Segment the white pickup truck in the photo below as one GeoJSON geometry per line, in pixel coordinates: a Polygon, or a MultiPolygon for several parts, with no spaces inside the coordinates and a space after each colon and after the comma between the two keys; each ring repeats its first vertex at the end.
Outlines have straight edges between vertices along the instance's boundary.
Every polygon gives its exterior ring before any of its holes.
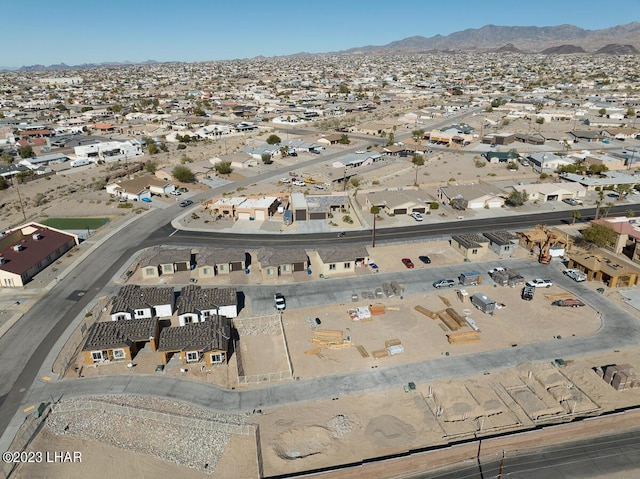
{"type": "Polygon", "coordinates": [[[567,269],[563,271],[564,274],[575,281],[578,282],[586,281],[587,277],[587,275],[583,272],[577,269],[567,269]]]}

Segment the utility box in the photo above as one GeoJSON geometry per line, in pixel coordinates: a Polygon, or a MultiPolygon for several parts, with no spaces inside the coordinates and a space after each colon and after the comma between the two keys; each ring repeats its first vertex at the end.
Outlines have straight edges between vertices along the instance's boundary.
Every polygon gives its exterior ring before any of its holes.
{"type": "Polygon", "coordinates": [[[469,272],[461,273],[458,279],[460,284],[466,286],[479,285],[482,281],[482,276],[480,272],[474,271],[469,272]]]}
{"type": "Polygon", "coordinates": [[[293,212],[290,210],[286,210],[284,213],[283,217],[284,225],[291,225],[293,222],[293,212]]]}
{"type": "Polygon", "coordinates": [[[483,312],[487,314],[493,314],[496,306],[496,302],[482,293],[475,293],[471,298],[471,303],[478,309],[483,312]]]}

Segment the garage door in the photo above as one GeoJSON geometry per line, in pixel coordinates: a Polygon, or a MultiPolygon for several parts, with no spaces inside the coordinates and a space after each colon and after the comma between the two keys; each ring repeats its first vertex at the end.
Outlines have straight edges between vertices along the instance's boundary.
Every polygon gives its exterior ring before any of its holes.
{"type": "Polygon", "coordinates": [[[326,219],[326,214],[321,212],[318,212],[314,213],[310,213],[309,219],[312,220],[322,220],[326,219]]]}
{"type": "Polygon", "coordinates": [[[249,220],[250,218],[250,213],[243,212],[239,212],[241,213],[238,213],[238,219],[241,220],[249,220]]]}
{"type": "Polygon", "coordinates": [[[265,214],[266,213],[262,210],[257,210],[255,213],[255,219],[259,221],[263,221],[266,219],[265,214]]]}
{"type": "Polygon", "coordinates": [[[407,214],[407,209],[405,208],[401,208],[403,209],[394,209],[393,212],[396,215],[402,215],[407,214]]]}
{"type": "Polygon", "coordinates": [[[469,202],[467,208],[472,209],[479,209],[484,207],[484,202],[469,202]]]}
{"type": "Polygon", "coordinates": [[[303,221],[307,219],[306,210],[295,210],[295,220],[299,221],[303,221]]]}
{"type": "Polygon", "coordinates": [[[243,270],[243,267],[242,262],[234,262],[230,264],[231,268],[231,271],[239,271],[243,270]]]}
{"type": "Polygon", "coordinates": [[[293,271],[295,272],[299,271],[303,271],[305,270],[305,266],[304,263],[294,263],[293,266],[293,271]]]}

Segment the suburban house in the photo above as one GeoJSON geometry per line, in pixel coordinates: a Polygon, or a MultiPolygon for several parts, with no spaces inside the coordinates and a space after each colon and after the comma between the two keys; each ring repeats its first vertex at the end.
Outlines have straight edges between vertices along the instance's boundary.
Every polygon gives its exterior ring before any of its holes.
{"type": "Polygon", "coordinates": [[[606,166],[608,170],[622,170],[627,168],[627,164],[624,158],[618,157],[612,155],[593,153],[589,152],[584,155],[584,162],[587,168],[592,165],[601,165],[606,166]]]}
{"type": "Polygon", "coordinates": [[[305,195],[302,193],[292,193],[289,208],[292,212],[293,218],[296,221],[316,220],[319,219],[326,220],[333,214],[346,213],[350,211],[350,204],[348,195],[341,193],[334,193],[330,195],[305,195]]]}
{"type": "Polygon", "coordinates": [[[515,162],[518,158],[518,153],[514,151],[504,152],[492,151],[488,151],[490,152],[483,153],[483,155],[489,163],[495,164],[498,163],[504,163],[515,162]]]}
{"type": "Polygon", "coordinates": [[[204,288],[194,285],[189,285],[182,288],[176,303],[176,310],[178,319],[180,326],[192,323],[203,322],[216,315],[221,315],[230,318],[235,318],[238,314],[238,309],[237,292],[235,288],[204,288]]]}
{"type": "Polygon", "coordinates": [[[507,231],[497,231],[495,232],[483,233],[484,237],[489,240],[489,249],[493,251],[501,257],[514,255],[515,250],[519,245],[519,240],[517,236],[507,231]]]}
{"type": "Polygon", "coordinates": [[[564,182],[562,183],[544,183],[520,185],[514,185],[510,187],[517,192],[527,192],[529,201],[561,201],[565,199],[583,199],[586,195],[587,189],[580,184],[564,182]]]}
{"type": "Polygon", "coordinates": [[[173,313],[174,297],[174,291],[172,287],[143,287],[136,285],[125,285],[113,299],[110,315],[113,321],[127,320],[146,319],[157,317],[171,317],[173,313]]]}
{"type": "Polygon", "coordinates": [[[484,257],[489,249],[490,240],[484,236],[479,234],[470,233],[470,234],[453,235],[450,242],[451,246],[457,251],[466,259],[475,259],[484,257]]]}
{"type": "Polygon", "coordinates": [[[28,223],[7,232],[4,236],[0,237],[0,287],[22,287],[36,275],[58,259],[75,246],[79,244],[78,236],[37,223],[28,223]]]}
{"type": "Polygon", "coordinates": [[[345,155],[338,161],[332,162],[332,167],[337,168],[345,168],[349,169],[358,167],[367,166],[385,159],[381,153],[376,151],[359,154],[354,153],[345,155]]]}
{"type": "Polygon", "coordinates": [[[106,192],[119,198],[124,198],[133,201],[139,201],[145,198],[150,199],[152,194],[161,195],[167,195],[176,189],[171,180],[166,180],[151,176],[143,176],[129,180],[120,180],[106,186],[106,192]]]}
{"type": "Polygon", "coordinates": [[[540,173],[544,172],[548,173],[556,170],[561,166],[571,165],[575,162],[572,158],[559,156],[549,152],[530,152],[527,157],[528,161],[532,164],[534,171],[540,173]]]}
{"type": "Polygon", "coordinates": [[[616,234],[616,239],[610,248],[615,254],[623,254],[636,263],[640,263],[640,220],[635,218],[621,217],[609,217],[591,221],[594,223],[606,226],[614,230],[616,234]]]}
{"type": "Polygon", "coordinates": [[[138,351],[148,342],[152,351],[156,351],[159,334],[159,321],[153,317],[128,321],[106,322],[97,322],[90,327],[82,349],[85,365],[117,361],[131,361],[138,351]]]}
{"type": "Polygon", "coordinates": [[[568,268],[577,269],[587,274],[587,281],[601,281],[611,288],[620,287],[627,287],[636,285],[640,276],[640,269],[617,256],[601,249],[595,249],[588,252],[579,254],[569,254],[569,259],[568,268]]]}
{"type": "Polygon", "coordinates": [[[196,264],[197,276],[201,278],[223,275],[228,275],[233,272],[244,271],[247,266],[247,254],[244,249],[234,248],[205,248],[199,249],[196,255],[196,264]]]}
{"type": "Polygon", "coordinates": [[[565,180],[578,183],[585,187],[587,191],[595,191],[601,189],[614,189],[618,186],[622,186],[623,185],[632,187],[640,183],[640,176],[623,173],[619,171],[606,171],[599,175],[593,175],[589,176],[580,174],[570,173],[561,173],[560,177],[565,180]]]}
{"type": "Polygon", "coordinates": [[[470,143],[473,139],[473,135],[470,133],[465,133],[456,128],[451,128],[444,130],[435,130],[425,133],[424,137],[431,142],[442,145],[459,144],[465,144],[470,143]]]}
{"type": "Polygon", "coordinates": [[[414,190],[398,190],[396,191],[383,191],[367,193],[365,203],[363,209],[369,212],[372,206],[376,206],[389,215],[408,215],[414,212],[425,213],[429,210],[430,201],[434,201],[424,191],[414,190]]]}
{"type": "Polygon", "coordinates": [[[319,144],[324,145],[334,145],[339,143],[342,139],[343,134],[337,133],[335,134],[331,134],[324,136],[320,137],[317,141],[319,144]]]}
{"type": "Polygon", "coordinates": [[[313,268],[320,272],[320,274],[326,276],[338,274],[351,274],[355,273],[357,268],[367,265],[369,260],[369,254],[364,246],[356,245],[345,245],[343,246],[320,248],[309,252],[310,263],[313,268]]]}
{"type": "Polygon", "coordinates": [[[482,141],[483,144],[487,144],[506,145],[513,143],[515,140],[515,133],[503,132],[505,133],[491,133],[483,136],[482,141]]]}
{"type": "Polygon", "coordinates": [[[163,275],[172,275],[176,272],[185,271],[190,271],[194,262],[192,253],[190,249],[166,248],[154,248],[151,252],[140,259],[138,266],[141,270],[143,279],[157,278],[163,275]]]}
{"type": "Polygon", "coordinates": [[[289,276],[296,272],[306,272],[309,266],[309,259],[307,253],[304,249],[290,249],[266,248],[260,248],[256,255],[257,259],[263,278],[276,278],[282,276],[289,276]]]}
{"type": "Polygon", "coordinates": [[[112,161],[123,159],[132,158],[143,155],[142,147],[137,142],[129,141],[119,142],[121,141],[108,141],[85,145],[74,146],[74,153],[77,159],[86,159],[95,162],[99,160],[112,161]]]}
{"type": "Polygon", "coordinates": [[[258,160],[251,155],[245,152],[239,151],[241,152],[236,152],[217,156],[210,160],[213,165],[214,165],[220,162],[229,162],[231,167],[235,169],[242,169],[252,167],[257,167],[259,163],[258,160]]]}
{"type": "Polygon", "coordinates": [[[231,351],[232,339],[232,323],[230,319],[224,316],[214,315],[207,318],[205,322],[188,323],[183,326],[169,327],[161,329],[158,346],[162,364],[167,364],[173,356],[178,355],[182,363],[186,364],[202,362],[203,358],[207,366],[225,363],[231,351]]]}
{"type": "Polygon", "coordinates": [[[497,187],[484,183],[465,185],[452,185],[442,186],[438,188],[438,200],[449,205],[454,200],[465,208],[473,209],[488,208],[498,208],[504,206],[505,196],[504,191],[497,187]]]}
{"type": "Polygon", "coordinates": [[[515,133],[515,141],[533,145],[544,145],[546,140],[545,137],[540,134],[530,134],[532,135],[521,133],[515,133]]]}
{"type": "Polygon", "coordinates": [[[231,218],[237,220],[262,221],[270,219],[277,212],[281,202],[280,198],[268,196],[262,197],[226,197],[210,200],[205,207],[210,210],[213,215],[220,215],[224,218],[231,218]]]}
{"type": "Polygon", "coordinates": [[[576,130],[568,132],[575,142],[580,141],[595,142],[599,142],[605,139],[605,135],[600,132],[589,130],[576,130]]]}

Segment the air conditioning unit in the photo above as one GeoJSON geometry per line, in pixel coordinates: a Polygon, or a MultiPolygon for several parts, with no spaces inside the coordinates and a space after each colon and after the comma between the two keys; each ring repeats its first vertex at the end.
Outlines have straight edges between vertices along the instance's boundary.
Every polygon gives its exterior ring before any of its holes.
{"type": "Polygon", "coordinates": [[[17,244],[13,246],[13,250],[17,252],[21,251],[23,248],[22,244],[17,244]]]}
{"type": "Polygon", "coordinates": [[[4,264],[6,261],[4,257],[2,256],[0,256],[0,264],[4,264]]]}
{"type": "Polygon", "coordinates": [[[38,233],[37,232],[32,235],[33,240],[37,240],[36,241],[41,239],[43,237],[38,233]]]}

